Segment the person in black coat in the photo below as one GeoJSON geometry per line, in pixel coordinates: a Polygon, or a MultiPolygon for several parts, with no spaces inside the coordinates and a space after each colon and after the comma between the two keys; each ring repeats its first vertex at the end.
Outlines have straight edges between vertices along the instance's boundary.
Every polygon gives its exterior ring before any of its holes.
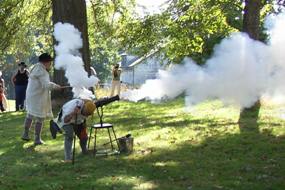
{"type": "Polygon", "coordinates": [[[26,70],[27,65],[23,62],[22,62],[18,64],[19,67],[17,71],[12,77],[12,84],[14,85],[15,89],[16,110],[17,111],[19,111],[21,108],[23,111],[24,107],[24,103],[26,98],[26,91],[28,83],[29,75],[29,73],[27,69],[26,70]]]}

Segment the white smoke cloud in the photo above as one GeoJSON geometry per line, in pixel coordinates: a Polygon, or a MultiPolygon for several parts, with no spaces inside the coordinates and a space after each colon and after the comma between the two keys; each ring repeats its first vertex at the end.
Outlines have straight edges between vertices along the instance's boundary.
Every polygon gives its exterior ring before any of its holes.
{"type": "Polygon", "coordinates": [[[266,44],[250,39],[247,34],[241,33],[235,33],[223,40],[220,44],[215,47],[213,56],[202,66],[198,66],[195,62],[188,58],[184,60],[184,64],[180,65],[173,65],[166,71],[161,69],[157,75],[157,79],[147,81],[140,89],[126,92],[122,94],[122,98],[128,99],[133,101],[137,101],[144,98],[154,101],[164,98],[172,99],[184,92],[186,93],[186,102],[188,105],[195,104],[208,99],[219,99],[226,104],[232,104],[237,105],[243,108],[252,106],[259,98],[265,95],[270,97],[285,96],[285,84],[284,86],[285,77],[285,13],[280,15],[270,16],[266,19],[266,25],[270,38],[268,44],[266,44]]]}
{"type": "Polygon", "coordinates": [[[65,69],[65,76],[68,80],[68,82],[73,88],[74,97],[87,98],[93,98],[92,93],[86,88],[92,87],[98,82],[98,78],[94,76],[88,77],[88,73],[84,70],[84,63],[81,56],[79,50],[83,45],[81,34],[78,29],[77,29],[72,25],[68,23],[59,23],[61,22],[55,24],[54,29],[54,37],[58,43],[55,47],[56,56],[55,63],[55,69],[65,69]]]}

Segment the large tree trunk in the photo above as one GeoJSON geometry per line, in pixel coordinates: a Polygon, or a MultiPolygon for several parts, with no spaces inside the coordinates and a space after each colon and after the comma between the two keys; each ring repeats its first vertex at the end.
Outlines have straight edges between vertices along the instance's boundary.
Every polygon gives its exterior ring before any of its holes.
{"type": "Polygon", "coordinates": [[[261,0],[245,0],[245,4],[243,22],[243,32],[246,32],[252,39],[259,40],[260,22],[260,12],[262,5],[261,0]]]}
{"type": "MultiPolygon", "coordinates": [[[[255,40],[259,40],[260,24],[260,11],[262,7],[262,3],[261,0],[245,0],[245,4],[243,22],[243,32],[246,32],[249,36],[251,38],[255,40]]],[[[248,108],[241,110],[239,121],[240,131],[242,132],[249,129],[252,131],[258,132],[258,119],[260,107],[260,102],[259,100],[250,108],[248,108]],[[245,126],[244,123],[248,123],[248,126],[245,126]]]]}
{"type": "MultiPolygon", "coordinates": [[[[84,62],[85,69],[90,75],[90,56],[89,47],[87,21],[86,7],[86,3],[85,0],[52,0],[52,4],[53,16],[52,15],[53,24],[56,24],[58,22],[69,23],[75,26],[81,32],[83,40],[83,47],[80,51],[84,62]]],[[[62,85],[66,85],[67,81],[65,77],[64,76],[64,71],[54,70],[54,81],[59,84],[62,85]]],[[[65,91],[63,95],[61,91],[60,93],[56,93],[54,94],[55,98],[70,94],[70,93],[66,92],[65,91]]],[[[54,40],[54,44],[56,43],[54,40]]]]}

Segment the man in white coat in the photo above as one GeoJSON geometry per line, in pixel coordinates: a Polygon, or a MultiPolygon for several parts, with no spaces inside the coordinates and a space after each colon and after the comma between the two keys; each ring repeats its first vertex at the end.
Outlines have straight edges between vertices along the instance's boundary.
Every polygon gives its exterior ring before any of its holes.
{"type": "Polygon", "coordinates": [[[39,56],[39,62],[31,69],[26,94],[26,107],[27,113],[24,125],[24,131],[21,139],[28,141],[30,140],[29,133],[33,120],[34,122],[35,128],[35,132],[34,145],[40,145],[44,143],[41,139],[41,133],[43,125],[44,119],[53,117],[51,105],[51,93],[50,95],[52,89],[60,89],[60,86],[50,81],[49,71],[51,68],[52,57],[48,53],[44,53],[39,56]]]}

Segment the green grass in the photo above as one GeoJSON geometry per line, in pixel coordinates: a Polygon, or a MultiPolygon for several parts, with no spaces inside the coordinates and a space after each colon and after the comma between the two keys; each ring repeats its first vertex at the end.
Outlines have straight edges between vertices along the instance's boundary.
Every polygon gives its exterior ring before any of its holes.
{"type": "MultiPolygon", "coordinates": [[[[225,107],[219,102],[206,102],[195,107],[189,112],[185,112],[183,98],[160,104],[151,104],[147,102],[132,103],[126,102],[118,102],[107,106],[105,110],[105,120],[114,124],[118,137],[131,133],[134,137],[134,153],[130,155],[122,155],[103,157],[84,156],[79,153],[80,149],[77,144],[76,165],[62,163],[63,155],[63,137],[59,136],[56,140],[52,140],[49,133],[48,123],[46,123],[42,136],[47,145],[33,147],[32,142],[27,143],[20,140],[25,113],[0,113],[0,190],[11,189],[59,190],[63,189],[114,190],[143,189],[180,190],[232,189],[243,190],[253,189],[280,190],[285,189],[285,122],[279,118],[280,107],[273,107],[267,106],[261,108],[259,119],[256,123],[249,115],[238,124],[239,113],[238,109],[231,107],[225,107]]],[[[102,131],[99,135],[100,144],[106,142],[107,133],[102,131]]],[[[94,117],[94,123],[99,118],[94,117]]]]}
{"type": "Polygon", "coordinates": [[[13,100],[8,100],[7,105],[8,106],[6,111],[8,112],[15,111],[15,101],[13,100]]]}

